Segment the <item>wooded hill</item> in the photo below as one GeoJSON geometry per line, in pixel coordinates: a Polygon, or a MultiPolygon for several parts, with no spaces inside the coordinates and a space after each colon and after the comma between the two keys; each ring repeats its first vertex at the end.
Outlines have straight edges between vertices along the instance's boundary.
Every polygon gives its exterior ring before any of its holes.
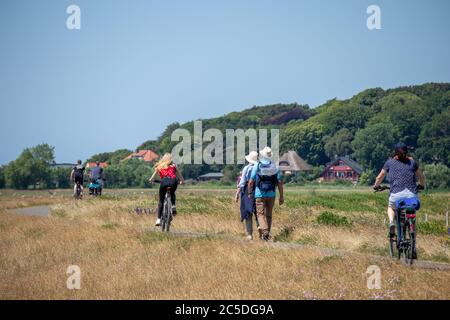
{"type": "MultiPolygon", "coordinates": [[[[421,85],[402,87],[386,90],[379,88],[368,89],[346,100],[333,99],[312,110],[308,105],[290,104],[279,104],[255,107],[238,112],[233,112],[220,117],[209,119],[202,119],[203,129],[216,128],[220,130],[242,128],[279,128],[281,151],[294,150],[311,164],[317,166],[325,164],[336,156],[348,155],[360,163],[366,171],[372,173],[380,169],[392,150],[393,145],[401,140],[411,147],[411,154],[424,163],[450,165],[450,83],[429,83],[421,85]]],[[[176,123],[170,124],[157,140],[144,142],[138,149],[152,149],[159,153],[169,152],[176,143],[170,141],[170,135],[176,128],[184,128],[193,132],[193,121],[182,124],[176,123]]],[[[203,165],[201,170],[218,169],[203,165]]]]}

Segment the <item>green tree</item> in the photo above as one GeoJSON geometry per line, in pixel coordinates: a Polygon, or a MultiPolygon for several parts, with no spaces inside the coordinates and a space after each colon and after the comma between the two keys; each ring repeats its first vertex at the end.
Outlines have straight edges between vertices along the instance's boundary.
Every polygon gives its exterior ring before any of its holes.
{"type": "Polygon", "coordinates": [[[417,151],[418,157],[423,161],[433,163],[442,163],[450,167],[450,108],[434,116],[430,122],[424,124],[420,133],[419,140],[419,147],[417,151]]]}
{"type": "Polygon", "coordinates": [[[45,188],[50,186],[52,182],[52,178],[50,169],[50,165],[54,160],[54,148],[45,143],[31,148],[26,148],[17,159],[11,162],[5,169],[5,178],[7,186],[18,189],[25,189],[31,185],[35,187],[39,184],[41,187],[45,188]]]}
{"type": "Polygon", "coordinates": [[[325,127],[322,125],[311,121],[307,121],[288,128],[281,132],[281,151],[296,150],[299,155],[305,159],[311,164],[316,165],[324,164],[329,160],[325,153],[323,141],[325,134],[325,127]]]}
{"type": "Polygon", "coordinates": [[[415,95],[407,92],[395,92],[383,98],[379,103],[381,110],[371,121],[371,123],[379,122],[388,120],[398,131],[399,138],[407,145],[414,148],[417,147],[417,142],[422,124],[427,121],[427,111],[425,103],[422,99],[415,95]]]}
{"type": "Polygon", "coordinates": [[[380,122],[371,125],[357,132],[352,143],[353,150],[355,150],[354,155],[357,161],[364,167],[369,170],[373,170],[377,171],[380,170],[384,163],[391,153],[392,149],[396,142],[398,134],[395,129],[390,123],[384,122],[380,122]]]}
{"type": "Polygon", "coordinates": [[[450,168],[443,164],[432,164],[424,166],[424,174],[426,178],[427,187],[432,189],[437,188],[443,189],[444,188],[450,188],[450,168]]]}
{"type": "Polygon", "coordinates": [[[71,186],[70,175],[72,169],[70,168],[54,168],[51,170],[52,180],[52,186],[56,187],[57,188],[68,188],[71,186]]]}
{"type": "Polygon", "coordinates": [[[5,187],[5,177],[4,173],[5,169],[3,166],[0,166],[0,189],[5,187]]]}
{"type": "Polygon", "coordinates": [[[110,157],[107,161],[110,165],[118,164],[125,158],[132,153],[132,151],[127,149],[120,149],[113,152],[110,157]]]}
{"type": "Polygon", "coordinates": [[[333,136],[324,136],[324,143],[325,143],[324,147],[326,155],[331,159],[337,156],[342,156],[349,155],[353,152],[352,149],[351,143],[353,139],[353,136],[349,130],[344,128],[336,132],[333,136]]]}

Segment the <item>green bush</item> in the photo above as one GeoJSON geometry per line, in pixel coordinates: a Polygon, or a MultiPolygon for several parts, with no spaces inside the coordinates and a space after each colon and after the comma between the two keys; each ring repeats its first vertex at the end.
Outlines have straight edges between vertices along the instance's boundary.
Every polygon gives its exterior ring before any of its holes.
{"type": "Polygon", "coordinates": [[[419,222],[417,223],[417,227],[418,233],[427,234],[440,235],[448,233],[443,223],[440,223],[436,221],[429,221],[427,222],[419,222]]]}
{"type": "Polygon", "coordinates": [[[443,164],[433,164],[429,165],[424,165],[424,173],[426,177],[427,187],[431,189],[437,189],[450,188],[450,168],[443,164]]]}
{"type": "Polygon", "coordinates": [[[5,182],[4,171],[4,167],[2,166],[0,166],[0,189],[5,187],[5,182]]]}
{"type": "Polygon", "coordinates": [[[360,184],[365,185],[371,185],[374,183],[376,176],[373,170],[366,170],[362,172],[362,173],[359,180],[360,184]]]}
{"type": "Polygon", "coordinates": [[[340,216],[331,212],[325,211],[320,214],[317,218],[317,222],[320,224],[336,226],[344,226],[346,227],[351,226],[351,223],[346,217],[340,216]]]}

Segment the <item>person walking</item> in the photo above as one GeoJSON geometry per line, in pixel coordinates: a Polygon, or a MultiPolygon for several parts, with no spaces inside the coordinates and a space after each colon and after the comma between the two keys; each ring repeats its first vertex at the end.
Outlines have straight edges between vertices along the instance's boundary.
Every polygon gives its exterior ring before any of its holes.
{"type": "Polygon", "coordinates": [[[270,234],[272,223],[272,213],[276,195],[276,188],[278,188],[280,194],[279,199],[279,203],[281,206],[284,202],[284,198],[283,185],[281,179],[281,174],[278,168],[272,159],[272,151],[270,147],[266,147],[259,152],[259,162],[253,166],[247,190],[248,197],[252,195],[253,191],[255,192],[255,198],[257,218],[261,229],[262,234],[261,239],[266,241],[270,240],[270,234]]]}
{"type": "Polygon", "coordinates": [[[241,222],[244,222],[245,226],[246,234],[246,240],[253,240],[253,215],[255,214],[256,223],[259,231],[259,226],[256,217],[256,213],[254,191],[250,196],[247,191],[248,185],[253,167],[257,164],[258,160],[258,153],[255,151],[251,151],[245,158],[248,163],[242,170],[240,178],[238,182],[237,191],[235,201],[238,202],[240,197],[240,204],[241,222]]]}

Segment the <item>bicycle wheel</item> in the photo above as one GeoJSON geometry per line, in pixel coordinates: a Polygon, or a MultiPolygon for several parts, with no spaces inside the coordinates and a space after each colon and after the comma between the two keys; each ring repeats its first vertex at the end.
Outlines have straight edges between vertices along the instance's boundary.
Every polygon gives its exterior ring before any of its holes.
{"type": "Polygon", "coordinates": [[[394,258],[396,255],[397,241],[395,235],[394,237],[390,236],[389,239],[389,249],[390,257],[394,258]]]}
{"type": "Polygon", "coordinates": [[[163,211],[161,217],[161,223],[160,225],[163,232],[165,231],[166,223],[166,218],[167,204],[165,199],[163,206],[163,211]]]}
{"type": "Polygon", "coordinates": [[[415,257],[416,247],[415,242],[415,232],[411,232],[411,230],[408,230],[409,237],[408,256],[408,261],[411,266],[415,257]]]}
{"type": "Polygon", "coordinates": [[[170,226],[172,218],[172,208],[171,199],[170,195],[167,195],[166,202],[167,206],[166,204],[167,211],[166,209],[166,232],[169,232],[170,230],[170,226]]]}

